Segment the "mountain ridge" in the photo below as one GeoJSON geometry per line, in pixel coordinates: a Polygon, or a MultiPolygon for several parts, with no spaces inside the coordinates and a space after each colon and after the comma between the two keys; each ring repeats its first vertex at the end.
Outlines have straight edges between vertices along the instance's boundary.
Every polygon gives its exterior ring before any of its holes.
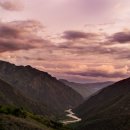
{"type": "Polygon", "coordinates": [[[31,67],[32,66],[26,65],[28,66],[16,66],[15,64],[11,64],[8,62],[0,61],[0,78],[5,81],[9,84],[20,90],[26,96],[32,99],[32,100],[36,100],[37,102],[45,104],[52,109],[57,113],[64,113],[64,110],[70,108],[68,107],[73,107],[71,108],[78,106],[83,100],[82,96],[75,91],[71,88],[58,81],[55,77],[53,77],[49,74],[47,72],[43,72],[31,67]]]}

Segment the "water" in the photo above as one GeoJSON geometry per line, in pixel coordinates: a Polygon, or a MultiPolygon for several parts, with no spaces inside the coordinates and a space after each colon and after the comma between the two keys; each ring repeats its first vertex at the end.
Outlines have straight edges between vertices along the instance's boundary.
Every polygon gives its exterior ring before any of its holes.
{"type": "Polygon", "coordinates": [[[80,122],[82,119],[76,116],[75,113],[72,112],[72,109],[71,109],[64,111],[68,114],[66,116],[70,118],[71,118],[71,119],[63,121],[61,122],[65,125],[73,123],[80,122]]]}

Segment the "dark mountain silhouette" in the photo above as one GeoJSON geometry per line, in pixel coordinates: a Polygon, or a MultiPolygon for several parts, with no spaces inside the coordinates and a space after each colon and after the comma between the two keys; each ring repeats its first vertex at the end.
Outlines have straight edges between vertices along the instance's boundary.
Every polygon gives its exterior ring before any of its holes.
{"type": "Polygon", "coordinates": [[[68,107],[73,107],[71,108],[78,106],[83,100],[83,99],[80,94],[79,94],[71,88],[58,81],[55,77],[53,77],[47,73],[45,72],[43,72],[31,67],[32,66],[17,66],[13,64],[7,63],[9,62],[0,61],[0,78],[5,81],[9,84],[21,91],[25,96],[42,104],[46,104],[48,108],[49,108],[55,112],[55,113],[60,114],[64,112],[64,110],[70,108],[68,107]]]}
{"type": "Polygon", "coordinates": [[[108,86],[114,83],[109,81],[108,82],[104,82],[90,83],[83,83],[85,84],[81,83],[69,82],[69,81],[62,79],[59,80],[62,82],[68,86],[69,86],[75,90],[76,91],[84,97],[82,98],[86,98],[85,99],[89,97],[97,92],[103,88],[108,86]]]}
{"type": "Polygon", "coordinates": [[[106,88],[105,88],[99,93],[90,98],[81,105],[76,109],[74,111],[82,118],[82,122],[79,125],[78,130],[119,130],[129,130],[130,128],[130,78],[123,80],[116,83],[106,88]]]}

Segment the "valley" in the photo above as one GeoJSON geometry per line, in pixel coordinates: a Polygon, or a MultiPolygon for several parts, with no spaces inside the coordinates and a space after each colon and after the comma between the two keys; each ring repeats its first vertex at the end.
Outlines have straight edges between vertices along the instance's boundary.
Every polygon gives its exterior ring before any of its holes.
{"type": "Polygon", "coordinates": [[[106,82],[102,82],[90,83],[80,83],[70,82],[66,80],[62,79],[58,80],[62,82],[73,89],[81,95],[82,95],[82,96],[85,100],[94,94],[99,92],[100,90],[114,83],[115,82],[109,82],[111,81],[106,82]]]}
{"type": "Polygon", "coordinates": [[[0,130],[130,130],[130,0],[0,0],[0,130]]]}
{"type": "MultiPolygon", "coordinates": [[[[15,128],[17,130],[34,130],[32,129],[43,130],[89,130],[128,130],[130,127],[130,78],[125,79],[107,86],[102,86],[102,90],[100,87],[100,91],[97,91],[86,99],[84,97],[79,91],[74,89],[74,82],[73,87],[68,86],[54,77],[45,72],[40,71],[30,66],[17,66],[13,64],[7,63],[9,62],[0,61],[0,127],[3,130],[11,130],[15,128]],[[6,74],[9,73],[9,75],[6,74]],[[26,77],[23,76],[26,75],[26,77]]],[[[100,84],[98,82],[97,86],[100,84]]]]}

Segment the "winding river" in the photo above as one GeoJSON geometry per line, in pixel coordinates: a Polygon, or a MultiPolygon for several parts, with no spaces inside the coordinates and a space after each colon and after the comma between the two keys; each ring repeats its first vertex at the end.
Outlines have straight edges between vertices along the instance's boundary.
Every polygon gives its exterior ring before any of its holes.
{"type": "Polygon", "coordinates": [[[63,124],[66,125],[78,122],[80,122],[82,119],[76,116],[75,113],[72,112],[72,109],[71,109],[64,111],[68,114],[66,116],[70,118],[69,120],[62,121],[63,124]]]}

